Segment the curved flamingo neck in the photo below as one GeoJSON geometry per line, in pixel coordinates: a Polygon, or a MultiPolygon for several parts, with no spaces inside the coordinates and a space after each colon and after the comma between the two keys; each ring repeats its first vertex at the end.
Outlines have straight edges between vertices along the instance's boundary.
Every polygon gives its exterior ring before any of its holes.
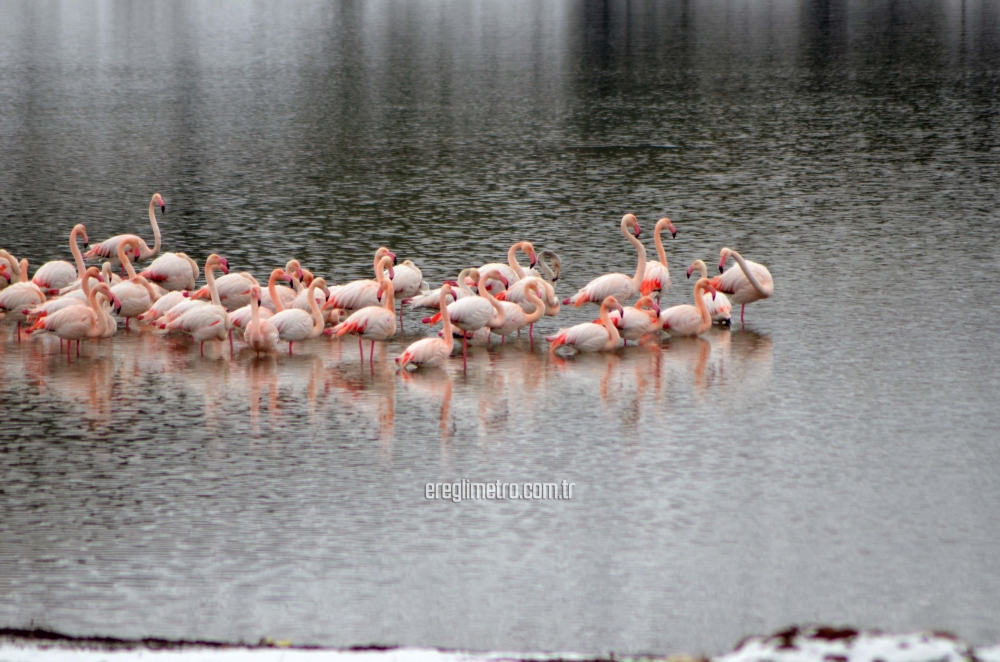
{"type": "Polygon", "coordinates": [[[394,285],[390,279],[384,279],[383,288],[385,292],[385,299],[383,307],[390,312],[394,313],[395,309],[394,302],[394,285]]]}
{"type": "Polygon", "coordinates": [[[495,328],[503,325],[506,319],[504,310],[497,299],[491,294],[487,288],[487,281],[492,277],[500,277],[499,272],[493,271],[481,275],[478,285],[479,295],[487,299],[496,311],[496,317],[487,325],[492,328],[495,328]]]}
{"type": "Polygon", "coordinates": [[[178,253],[178,255],[184,258],[189,264],[192,270],[193,280],[192,278],[192,283],[196,282],[200,274],[200,268],[196,261],[186,254],[184,253],[178,253]]]}
{"type": "Polygon", "coordinates": [[[128,274],[130,280],[135,279],[136,277],[136,273],[130,260],[127,255],[127,248],[132,246],[131,245],[130,241],[121,241],[119,243],[117,251],[120,262],[125,268],[128,274]]]}
{"type": "Polygon", "coordinates": [[[29,283],[28,272],[29,262],[27,258],[25,258],[20,261],[18,272],[19,278],[21,283],[29,283]]]}
{"type": "Polygon", "coordinates": [[[439,304],[439,310],[441,311],[443,320],[443,338],[449,354],[453,348],[452,326],[449,314],[447,308],[448,287],[442,286],[440,293],[439,304]]]}
{"type": "MultiPolygon", "coordinates": [[[[7,250],[0,249],[0,259],[6,262],[10,267],[12,272],[12,276],[17,277],[20,282],[20,268],[15,258],[6,251],[7,250]]],[[[9,280],[13,283],[13,278],[9,280]]]]}
{"type": "Polygon", "coordinates": [[[315,297],[315,289],[320,285],[325,285],[325,281],[321,278],[316,278],[309,286],[307,290],[308,301],[313,321],[312,333],[313,337],[317,336],[322,333],[325,323],[323,316],[315,297]]]}
{"type": "Polygon", "coordinates": [[[77,238],[82,232],[86,238],[85,227],[78,223],[71,232],[70,239],[70,249],[77,267],[78,277],[82,280],[87,269],[84,262],[81,252],[77,244],[77,238]]]}
{"type": "Polygon", "coordinates": [[[89,301],[91,297],[90,278],[98,273],[96,267],[93,267],[94,272],[86,268],[81,276],[81,289],[86,299],[89,301]]]}
{"type": "Polygon", "coordinates": [[[151,302],[156,302],[159,298],[159,294],[152,286],[145,277],[140,275],[134,277],[133,281],[142,286],[146,289],[150,296],[151,302]]]}
{"type": "Polygon", "coordinates": [[[274,269],[270,276],[268,284],[268,290],[276,312],[283,312],[284,308],[283,304],[277,293],[276,281],[284,272],[280,269],[274,269]]]}
{"type": "Polygon", "coordinates": [[[392,258],[388,256],[384,256],[377,260],[375,265],[376,281],[380,288],[388,279],[383,273],[392,266],[392,258]]]}
{"type": "Polygon", "coordinates": [[[470,296],[474,295],[466,280],[475,270],[470,268],[468,269],[464,269],[459,273],[457,281],[457,286],[465,295],[470,296]]]}
{"type": "Polygon", "coordinates": [[[658,319],[658,315],[653,308],[653,299],[647,296],[639,300],[635,305],[636,309],[646,314],[654,321],[658,319]]]}
{"type": "Polygon", "coordinates": [[[260,330],[260,323],[258,301],[259,292],[253,291],[252,290],[250,303],[251,309],[251,315],[250,330],[253,335],[259,334],[260,330]]]}
{"type": "Polygon", "coordinates": [[[517,251],[522,249],[523,242],[518,242],[511,246],[508,252],[508,263],[512,270],[516,273],[519,278],[524,278],[525,274],[523,267],[519,263],[516,256],[517,251]]]}
{"type": "Polygon", "coordinates": [[[607,345],[609,347],[617,347],[618,342],[620,339],[620,335],[617,329],[611,320],[607,304],[606,302],[601,304],[600,314],[600,318],[606,329],[609,335],[609,339],[607,345]]]}
{"type": "Polygon", "coordinates": [[[541,318],[545,311],[545,305],[539,297],[536,290],[536,283],[530,283],[525,290],[525,298],[534,305],[535,309],[532,313],[525,316],[525,324],[533,324],[541,318]]]}
{"type": "Polygon", "coordinates": [[[156,195],[154,195],[149,204],[149,215],[150,221],[154,235],[154,245],[152,250],[141,256],[144,259],[157,255],[161,247],[161,234],[157,223],[155,211],[155,206],[156,195]]]}
{"type": "Polygon", "coordinates": [[[654,231],[654,241],[659,261],[665,268],[668,264],[661,236],[662,229],[668,225],[667,219],[663,219],[656,224],[654,231]]]}
{"type": "Polygon", "coordinates": [[[210,292],[213,305],[221,307],[221,301],[218,293],[213,271],[217,268],[218,264],[211,259],[206,262],[205,272],[207,284],[210,292]]]}
{"type": "Polygon", "coordinates": [[[729,254],[736,260],[747,279],[758,293],[764,296],[768,296],[769,294],[765,288],[761,285],[746,262],[738,252],[730,249],[729,254]]]}
{"type": "Polygon", "coordinates": [[[707,278],[702,278],[695,284],[694,293],[695,305],[702,319],[702,323],[698,332],[702,332],[711,326],[712,322],[711,316],[704,298],[704,294],[708,286],[708,282],[707,278]]]}
{"type": "Polygon", "coordinates": [[[699,259],[694,262],[692,266],[699,270],[702,278],[708,278],[708,274],[707,267],[704,261],[699,259]]]}
{"type": "Polygon", "coordinates": [[[645,273],[646,265],[646,251],[640,240],[633,235],[629,230],[627,220],[623,219],[621,225],[621,231],[629,242],[635,246],[638,252],[638,261],[636,271],[632,281],[632,287],[633,293],[640,290],[645,273]]]}

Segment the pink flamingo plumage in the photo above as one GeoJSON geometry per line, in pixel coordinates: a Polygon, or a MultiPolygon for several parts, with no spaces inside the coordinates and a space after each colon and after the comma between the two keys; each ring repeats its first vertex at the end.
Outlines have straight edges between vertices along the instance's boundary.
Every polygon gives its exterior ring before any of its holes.
{"type": "Polygon", "coordinates": [[[694,294],[695,305],[684,304],[671,307],[663,311],[658,318],[663,330],[674,336],[690,337],[702,334],[712,326],[712,319],[703,295],[707,291],[715,295],[716,289],[707,278],[701,278],[695,283],[694,294]]]}
{"type": "MultiPolygon", "coordinates": [[[[363,339],[367,338],[370,342],[370,364],[373,364],[374,341],[379,340],[385,340],[396,333],[396,322],[394,298],[394,287],[391,279],[383,279],[379,289],[383,294],[383,304],[379,306],[369,306],[354,312],[344,321],[326,332],[339,337],[349,334],[359,335],[359,349],[363,362],[363,339]]],[[[391,259],[387,257],[382,260],[387,262],[391,259]]]]}
{"type": "Polygon", "coordinates": [[[624,274],[618,273],[605,274],[590,282],[575,295],[564,300],[563,305],[571,304],[578,307],[588,302],[598,303],[603,301],[609,296],[615,297],[617,301],[624,302],[640,291],[646,268],[646,252],[638,237],[641,231],[638,221],[633,214],[625,214],[622,219],[620,225],[621,232],[636,249],[638,253],[638,261],[635,275],[631,278],[624,274]],[[634,229],[635,237],[630,233],[628,229],[634,229]]]}
{"type": "Polygon", "coordinates": [[[654,229],[654,241],[659,259],[647,263],[640,293],[645,296],[651,294],[658,300],[669,290],[671,283],[667,260],[661,237],[662,229],[668,228],[675,239],[677,231],[670,219],[665,217],[659,220],[654,229]]]}
{"type": "Polygon", "coordinates": [[[713,286],[718,290],[730,295],[733,302],[741,305],[741,325],[744,320],[745,305],[769,297],[773,294],[773,282],[771,274],[765,266],[758,263],[746,260],[737,252],[729,248],[725,247],[720,250],[719,270],[723,274],[712,279],[713,286]],[[725,264],[729,257],[733,257],[740,266],[740,270],[731,270],[725,273],[725,264]]]}
{"type": "MultiPolygon", "coordinates": [[[[156,219],[155,209],[158,205],[161,209],[161,213],[165,213],[166,206],[160,193],[154,193],[149,203],[149,217],[154,235],[154,245],[151,249],[140,237],[133,247],[135,261],[144,261],[158,254],[161,244],[161,235],[156,219]]],[[[114,263],[119,257],[118,247],[123,240],[136,235],[123,234],[112,237],[91,248],[84,256],[87,259],[101,258],[110,260],[114,263]]]]}
{"type": "MultiPolygon", "coordinates": [[[[395,361],[399,367],[405,370],[411,365],[416,368],[442,366],[450,356],[454,347],[450,315],[443,314],[443,333],[441,338],[424,338],[411,344],[395,361]]],[[[451,285],[445,284],[439,290],[439,309],[446,311],[448,304],[447,299],[453,295],[451,285]]]]}
{"type": "Polygon", "coordinates": [[[555,334],[545,338],[550,343],[550,352],[554,354],[559,347],[566,346],[580,352],[612,351],[617,349],[620,338],[620,334],[611,319],[609,311],[613,309],[621,312],[623,308],[614,296],[608,296],[602,301],[600,311],[600,324],[589,322],[584,323],[560,330],[555,334]]]}
{"type": "Polygon", "coordinates": [[[63,260],[50,261],[40,266],[31,281],[50,296],[58,296],[62,290],[80,279],[85,270],[84,261],[76,240],[81,234],[85,251],[88,245],[88,239],[85,226],[77,223],[73,228],[70,235],[70,249],[75,261],[75,265],[63,260]]]}

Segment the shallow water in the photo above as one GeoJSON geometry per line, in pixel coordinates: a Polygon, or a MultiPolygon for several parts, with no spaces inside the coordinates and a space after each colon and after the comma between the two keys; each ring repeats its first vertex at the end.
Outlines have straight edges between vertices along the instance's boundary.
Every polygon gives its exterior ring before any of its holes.
{"type": "MultiPolygon", "coordinates": [[[[213,250],[260,277],[293,256],[333,283],[369,276],[373,249],[385,243],[436,283],[465,266],[498,260],[520,238],[562,254],[564,297],[603,271],[634,271],[635,254],[616,229],[622,212],[635,211],[646,229],[667,213],[680,231],[667,245],[674,282],[664,304],[690,300],[684,267],[698,256],[711,265],[725,244],[772,269],[776,295],[748,308],[746,326],[599,355],[556,361],[523,338],[426,374],[396,375],[387,359],[426,332],[408,311],[405,336],[377,349],[374,370],[359,362],[357,343],[320,340],[260,361],[242,352],[135,333],[88,345],[68,362],[52,339],[0,343],[0,625],[43,625],[71,633],[257,641],[262,636],[339,646],[373,643],[477,649],[719,653],[745,635],[807,620],[891,629],[950,628],[975,644],[1000,642],[1000,512],[997,307],[978,275],[998,268],[1000,6],[987,2],[446,3],[426,2],[146,3],[0,3],[0,245],[34,263],[66,258],[70,225],[85,222],[92,240],[131,230],[151,241],[144,210],[154,189],[167,197],[162,246],[203,258],[213,250]],[[427,481],[574,481],[572,501],[425,501],[427,481]]],[[[538,336],[596,316],[591,306],[542,323],[538,336]]]]}

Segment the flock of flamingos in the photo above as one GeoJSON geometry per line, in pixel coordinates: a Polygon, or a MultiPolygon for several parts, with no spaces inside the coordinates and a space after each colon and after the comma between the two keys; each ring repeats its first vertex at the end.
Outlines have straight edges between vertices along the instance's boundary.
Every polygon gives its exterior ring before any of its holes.
{"type": "Polygon", "coordinates": [[[67,358],[74,340],[78,355],[80,340],[110,338],[118,332],[121,318],[127,332],[133,319],[167,333],[186,333],[203,348],[207,340],[232,341],[233,330],[256,354],[274,352],[285,341],[291,354],[294,343],[325,336],[357,335],[363,362],[363,339],[370,340],[369,363],[373,362],[374,342],[389,339],[397,333],[396,298],[399,302],[399,329],[404,305],[438,310],[423,323],[444,323],[440,334],[414,342],[395,361],[401,369],[443,365],[453,353],[456,336],[462,339],[464,365],[468,344],[488,344],[492,333],[505,338],[527,327],[533,343],[533,325],[543,316],[557,316],[561,305],[599,304],[600,314],[597,320],[562,329],[546,338],[553,353],[561,347],[583,352],[614,351],[624,342],[664,331],[675,336],[695,336],[706,332],[714,323],[729,324],[732,301],[741,306],[741,323],[746,304],[771,296],[774,282],[767,268],[726,247],[720,250],[719,275],[709,280],[705,263],[697,259],[686,272],[701,271],[693,291],[694,303],[660,309],[659,300],[672,284],[660,233],[666,228],[676,237],[675,225],[665,217],[655,225],[654,238],[659,260],[647,261],[636,216],[626,213],[619,226],[623,235],[638,251],[635,274],[604,273],[560,303],[555,293],[562,262],[551,250],[537,254],[531,243],[523,240],[510,247],[507,264],[493,263],[466,269],[434,291],[428,289],[419,270],[409,259],[398,265],[395,254],[383,247],[374,252],[374,278],[330,287],[294,260],[272,271],[265,288],[249,273],[229,273],[227,260],[214,253],[204,263],[206,286],[196,289],[200,266],[185,253],[160,253],[161,239],[155,210],[167,211],[162,195],[155,193],[148,208],[155,240],[152,249],[137,235],[123,234],[108,239],[89,249],[86,228],[80,223],[71,230],[69,244],[76,263],[49,261],[28,278],[28,262],[0,249],[0,319],[17,324],[16,339],[21,341],[23,324],[30,324],[25,333],[51,332],[66,342],[67,358]],[[156,259],[138,274],[132,263],[156,259]],[[518,251],[530,260],[527,271],[517,260],[518,251]],[[102,268],[85,266],[88,259],[103,261],[102,268]],[[724,270],[730,256],[740,268],[724,270]],[[622,305],[636,295],[641,296],[633,306],[622,305]],[[77,245],[82,238],[85,254],[77,245]]]}

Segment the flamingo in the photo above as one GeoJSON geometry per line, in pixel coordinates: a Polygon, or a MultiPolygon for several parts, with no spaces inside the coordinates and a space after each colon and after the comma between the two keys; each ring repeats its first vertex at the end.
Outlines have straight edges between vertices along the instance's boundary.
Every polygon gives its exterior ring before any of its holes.
{"type": "Polygon", "coordinates": [[[197,307],[192,309],[170,322],[166,327],[168,331],[181,331],[191,334],[192,339],[200,344],[200,353],[204,357],[204,342],[211,339],[222,341],[226,340],[230,325],[228,314],[225,308],[221,303],[213,272],[218,269],[224,273],[228,272],[228,262],[216,254],[211,254],[206,261],[204,269],[207,285],[210,292],[212,304],[197,307]]]}
{"type": "Polygon", "coordinates": [[[251,293],[251,320],[244,334],[244,339],[250,348],[256,352],[259,358],[260,352],[269,353],[276,350],[279,339],[279,332],[269,319],[262,318],[260,305],[261,291],[259,285],[253,285],[251,293]]]}
{"type": "MultiPolygon", "coordinates": [[[[505,323],[505,312],[499,301],[488,291],[487,283],[490,279],[499,281],[507,288],[508,282],[505,276],[495,269],[481,274],[477,269],[466,270],[470,276],[479,276],[478,283],[479,296],[468,296],[457,300],[447,306],[446,310],[452,324],[463,331],[463,368],[467,367],[467,351],[469,334],[480,330],[485,327],[498,328],[505,323]]],[[[435,316],[424,318],[423,323],[435,324],[445,311],[439,311],[435,316]]],[[[464,277],[459,278],[459,288],[467,288],[464,277]]]]}
{"type": "Polygon", "coordinates": [[[17,340],[20,341],[20,335],[21,323],[27,319],[25,311],[45,302],[46,294],[36,285],[28,281],[28,269],[29,263],[27,259],[22,259],[19,264],[7,251],[0,250],[0,256],[13,266],[14,274],[20,281],[0,291],[0,312],[5,320],[16,322],[17,326],[17,340]]]}
{"type": "Polygon", "coordinates": [[[672,238],[676,238],[676,229],[669,218],[664,217],[659,220],[654,229],[654,240],[659,260],[654,260],[647,263],[641,289],[641,295],[655,294],[655,298],[659,300],[663,294],[669,290],[671,283],[667,260],[661,237],[661,231],[665,228],[669,228],[672,238]]]}
{"type": "Polygon", "coordinates": [[[193,290],[200,273],[199,264],[183,252],[178,253],[168,252],[156,258],[146,269],[139,274],[149,281],[158,285],[168,292],[184,290],[193,290]]]}
{"type": "Polygon", "coordinates": [[[8,270],[7,262],[5,260],[0,262],[0,290],[2,290],[9,286],[11,281],[12,276],[8,270]]]}
{"type": "Polygon", "coordinates": [[[383,277],[383,268],[379,266],[387,256],[392,259],[389,263],[389,279],[393,278],[395,273],[392,267],[396,262],[396,255],[383,246],[376,251],[374,262],[375,280],[359,280],[351,282],[339,287],[332,288],[324,308],[336,308],[351,311],[359,310],[368,306],[380,306],[378,295],[383,277]]]}
{"type": "MultiPolygon", "coordinates": [[[[161,244],[161,234],[156,220],[155,209],[158,205],[161,209],[161,213],[165,213],[165,203],[159,193],[154,193],[149,203],[149,217],[154,235],[154,245],[151,250],[141,238],[133,247],[135,252],[134,261],[144,261],[158,254],[161,244]]],[[[122,241],[135,235],[122,234],[112,237],[91,248],[84,256],[86,259],[103,258],[113,261],[119,258],[118,246],[122,241]]]]}
{"type": "MultiPolygon", "coordinates": [[[[252,290],[253,286],[251,283],[251,303],[230,313],[229,317],[233,328],[240,334],[244,334],[252,318],[252,308],[253,300],[252,290]]],[[[290,282],[293,277],[280,268],[275,268],[269,278],[267,291],[271,291],[271,296],[267,299],[274,307],[277,300],[278,312],[286,309],[279,296],[275,291],[288,288],[277,288],[277,279],[283,279],[290,282]]],[[[262,295],[258,303],[260,319],[270,319],[275,313],[263,304],[264,297],[262,295]]]]}
{"type": "MultiPolygon", "coordinates": [[[[412,365],[415,369],[421,367],[434,367],[442,365],[451,355],[454,345],[450,315],[442,315],[443,323],[443,333],[441,338],[424,338],[413,343],[400,356],[395,358],[395,362],[401,369],[406,370],[412,365]]],[[[446,310],[448,305],[447,300],[449,296],[453,296],[450,285],[444,284],[439,291],[439,309],[446,310]]]]}
{"type": "MultiPolygon", "coordinates": [[[[538,289],[544,290],[543,282],[538,277],[527,277],[517,283],[528,282],[529,286],[524,289],[524,296],[532,309],[532,313],[526,313],[525,308],[518,304],[507,301],[499,301],[504,311],[504,321],[502,325],[494,328],[493,332],[503,337],[502,343],[505,343],[506,336],[518,332],[525,326],[531,326],[541,318],[545,311],[545,305],[538,295],[538,289]]],[[[533,337],[529,332],[529,339],[533,346],[533,337]]]]}
{"type": "MultiPolygon", "coordinates": [[[[709,292],[702,294],[714,322],[726,326],[730,326],[731,310],[732,306],[728,297],[721,292],[717,291],[714,300],[709,292]]],[[[689,267],[687,271],[688,279],[696,268],[700,271],[702,278],[707,278],[707,267],[704,261],[697,259],[689,267]]]]}
{"type": "Polygon", "coordinates": [[[394,296],[399,298],[400,302],[399,307],[399,319],[400,331],[403,332],[403,306],[410,298],[419,293],[423,279],[421,270],[410,260],[405,260],[402,264],[395,267],[394,274],[391,278],[394,290],[394,296]]]}
{"type": "Polygon", "coordinates": [[[635,305],[623,308],[621,312],[616,311],[610,314],[612,321],[619,330],[620,335],[624,339],[626,346],[628,340],[637,341],[649,332],[658,331],[661,325],[657,324],[660,313],[659,307],[652,297],[647,295],[640,298],[635,305]]]}
{"type": "Polygon", "coordinates": [[[681,336],[688,337],[700,335],[712,327],[712,319],[703,295],[707,291],[715,295],[716,289],[708,278],[701,278],[695,283],[694,294],[695,305],[684,304],[671,307],[663,311],[659,317],[663,330],[668,332],[672,336],[681,336]]]}
{"type": "MultiPolygon", "coordinates": [[[[89,301],[85,291],[77,290],[66,295],[50,299],[43,303],[25,311],[26,318],[30,321],[35,322],[39,319],[43,318],[67,307],[80,305],[85,306],[89,306],[89,301]]],[[[94,279],[100,283],[104,281],[97,267],[90,267],[84,271],[85,277],[94,279]]]]}
{"type": "Polygon", "coordinates": [[[396,333],[396,323],[394,297],[394,286],[391,279],[384,279],[380,286],[380,292],[384,293],[382,306],[370,306],[354,312],[345,321],[330,329],[326,333],[340,337],[350,333],[359,336],[359,349],[363,363],[363,339],[367,338],[370,342],[370,352],[369,363],[373,366],[374,341],[379,340],[385,341],[396,333]]]}
{"type": "Polygon", "coordinates": [[[636,218],[633,214],[627,214],[622,217],[620,227],[621,231],[628,241],[634,245],[638,253],[638,263],[634,277],[630,278],[624,274],[618,273],[605,274],[590,282],[575,295],[562,301],[564,305],[572,304],[577,307],[589,302],[602,302],[609,296],[614,296],[616,300],[624,302],[640,291],[646,267],[646,252],[644,247],[638,239],[641,229],[636,218]],[[635,237],[629,232],[629,228],[634,228],[635,237]]]}
{"type": "MultiPolygon", "coordinates": [[[[492,271],[498,271],[505,278],[507,283],[514,283],[528,275],[516,259],[516,254],[519,250],[528,256],[530,262],[529,267],[534,268],[537,262],[537,257],[533,245],[525,240],[512,245],[508,252],[508,264],[496,263],[488,263],[479,267],[479,273],[486,273],[492,271]]],[[[488,285],[491,294],[495,295],[499,288],[493,283],[488,285]]]]}
{"type": "MultiPolygon", "coordinates": [[[[535,289],[537,294],[544,296],[544,315],[554,317],[560,312],[560,304],[555,294],[554,285],[550,282],[543,281],[537,277],[529,277],[512,284],[508,289],[497,294],[496,298],[501,301],[516,303],[529,315],[535,311],[535,306],[525,296],[526,288],[530,286],[535,289]]],[[[533,321],[529,326],[529,338],[533,344],[533,321]]],[[[559,276],[555,275],[553,280],[557,280],[559,276]]]]}
{"type": "Polygon", "coordinates": [[[773,294],[773,282],[771,274],[766,267],[758,263],[745,260],[737,251],[725,247],[720,250],[719,268],[721,275],[712,279],[713,286],[718,290],[731,295],[732,301],[741,305],[741,325],[744,320],[745,305],[769,297],[773,294]],[[733,270],[724,273],[725,263],[731,255],[740,266],[740,271],[733,270]]]}
{"type": "Polygon", "coordinates": [[[285,309],[275,314],[270,321],[278,331],[280,340],[289,344],[289,355],[292,355],[294,341],[302,341],[318,337],[323,332],[324,324],[323,316],[315,299],[315,289],[326,286],[324,278],[317,278],[312,282],[307,290],[310,309],[309,313],[299,309],[285,309]]]}
{"type": "Polygon", "coordinates": [[[543,276],[548,282],[554,286],[561,274],[561,257],[553,251],[549,250],[543,250],[538,254],[537,269],[533,269],[529,275],[543,276]],[[551,267],[549,266],[548,261],[551,261],[551,267]],[[538,269],[543,273],[537,273],[538,269]]]}
{"type": "MultiPolygon", "coordinates": [[[[303,296],[301,300],[305,306],[293,305],[313,279],[311,274],[302,269],[297,259],[292,259],[287,262],[283,272],[283,280],[294,287],[277,286],[273,288],[269,286],[262,291],[261,305],[271,313],[276,313],[291,307],[297,307],[309,312],[308,303],[303,296]],[[280,297],[280,307],[273,301],[272,296],[280,297]]],[[[247,309],[245,320],[249,320],[249,308],[242,306],[247,309]]]]}
{"type": "Polygon", "coordinates": [[[70,234],[70,249],[75,261],[75,265],[63,260],[51,261],[46,263],[39,268],[32,279],[33,283],[43,290],[49,296],[56,296],[60,294],[60,290],[69,286],[76,280],[78,284],[85,270],[84,261],[76,241],[78,236],[82,235],[84,250],[88,248],[88,239],[85,226],[77,223],[73,228],[70,234]]]}
{"type": "Polygon", "coordinates": [[[439,309],[440,294],[441,290],[448,286],[448,303],[462,298],[466,296],[475,296],[475,294],[464,282],[466,275],[473,270],[471,268],[463,270],[455,281],[445,281],[441,288],[423,290],[409,301],[411,308],[426,308],[439,309]],[[456,291],[455,287],[460,287],[456,291]]]}
{"type": "Polygon", "coordinates": [[[100,338],[106,329],[107,322],[102,309],[96,300],[97,288],[101,288],[117,308],[121,304],[107,286],[102,283],[92,290],[89,286],[90,275],[86,273],[81,285],[88,299],[89,306],[72,306],[58,311],[44,318],[40,319],[29,329],[29,333],[39,330],[48,331],[67,341],[67,360],[70,356],[70,348],[74,339],[77,343],[77,355],[79,355],[79,341],[84,338],[100,338]]]}
{"type": "Polygon", "coordinates": [[[600,320],[602,324],[587,322],[567,328],[561,329],[554,335],[545,338],[550,344],[550,352],[554,354],[559,347],[566,346],[580,352],[612,351],[617,349],[620,338],[619,332],[610,318],[609,310],[613,309],[622,312],[623,308],[614,296],[608,296],[602,301],[600,311],[600,320]]]}
{"type": "MultiPolygon", "coordinates": [[[[214,282],[221,305],[228,311],[234,311],[250,304],[250,290],[252,285],[258,284],[252,274],[245,272],[235,272],[224,275],[214,282]]],[[[207,299],[211,297],[210,288],[206,285],[191,295],[191,299],[207,299]]]]}
{"type": "Polygon", "coordinates": [[[129,330],[130,319],[146,312],[159,297],[157,293],[145,278],[137,275],[127,254],[134,243],[141,240],[134,236],[125,235],[117,245],[118,258],[129,277],[111,288],[112,293],[122,302],[120,314],[126,321],[125,331],[129,330]]]}
{"type": "Polygon", "coordinates": [[[138,321],[152,324],[156,322],[169,311],[179,304],[188,300],[189,292],[185,291],[170,291],[152,304],[149,310],[137,316],[138,321]]]}

